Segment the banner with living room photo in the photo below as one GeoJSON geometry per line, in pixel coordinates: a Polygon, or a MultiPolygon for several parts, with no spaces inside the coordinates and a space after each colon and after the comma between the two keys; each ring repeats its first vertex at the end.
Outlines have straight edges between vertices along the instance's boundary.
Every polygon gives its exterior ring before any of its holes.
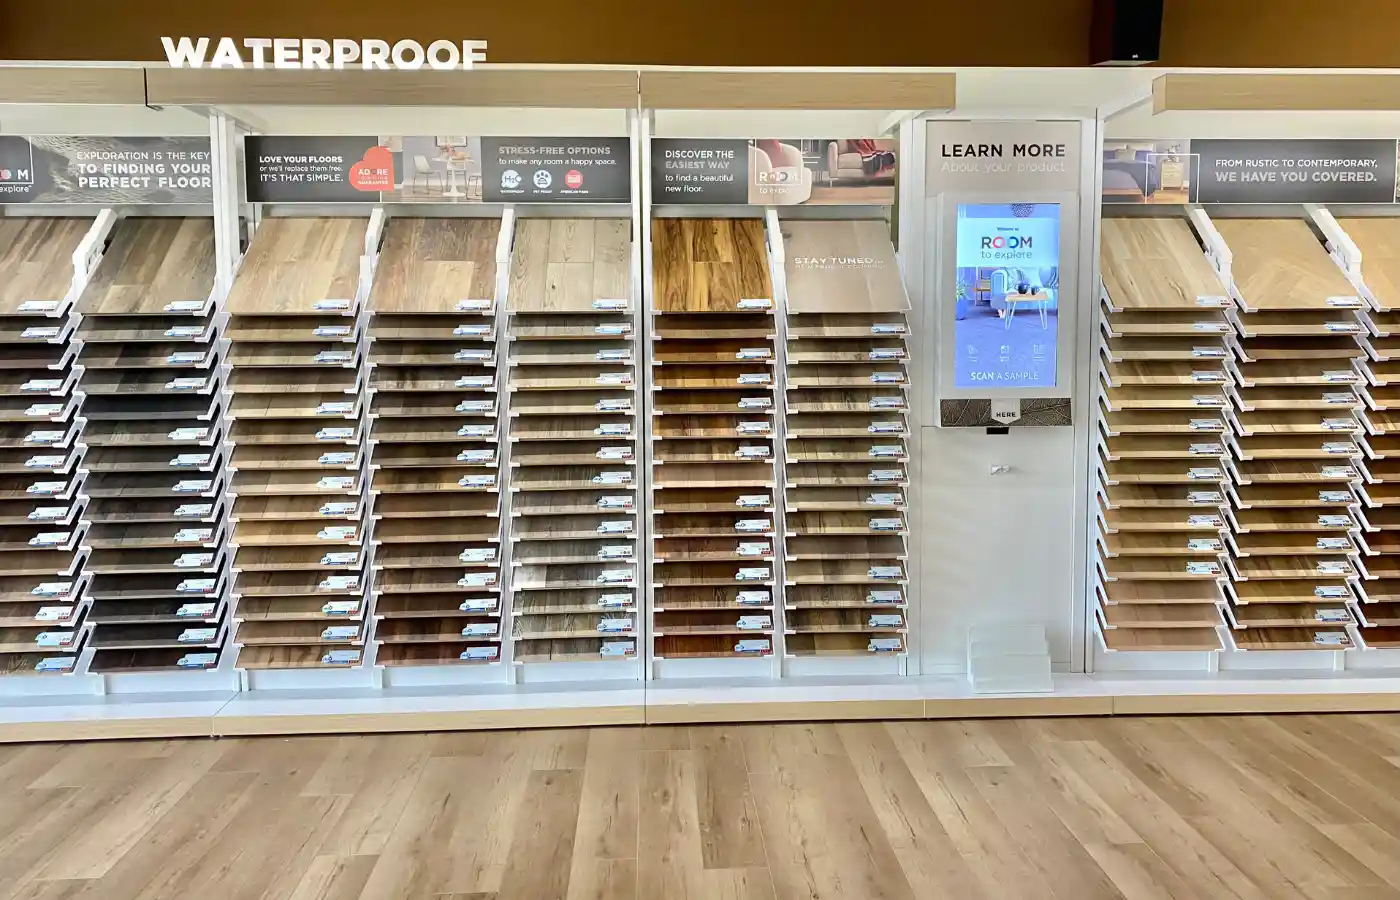
{"type": "Polygon", "coordinates": [[[589,203],[630,203],[630,145],[628,137],[397,136],[276,136],[249,136],[244,144],[247,199],[251,202],[292,203],[498,203],[502,202],[589,203]]]}
{"type": "Polygon", "coordinates": [[[769,206],[819,205],[895,205],[898,140],[882,138],[728,139],[654,138],[651,142],[651,197],[654,204],[745,204],[769,206]]]}

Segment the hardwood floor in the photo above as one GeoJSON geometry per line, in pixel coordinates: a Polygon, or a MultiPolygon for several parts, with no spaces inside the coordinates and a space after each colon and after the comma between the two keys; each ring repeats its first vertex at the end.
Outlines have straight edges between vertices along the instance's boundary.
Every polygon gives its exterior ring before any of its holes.
{"type": "Polygon", "coordinates": [[[182,897],[305,900],[908,900],[912,898],[1141,898],[1365,900],[1400,897],[1400,715],[896,722],[137,742],[0,746],[0,896],[8,900],[114,900],[182,897]]]}

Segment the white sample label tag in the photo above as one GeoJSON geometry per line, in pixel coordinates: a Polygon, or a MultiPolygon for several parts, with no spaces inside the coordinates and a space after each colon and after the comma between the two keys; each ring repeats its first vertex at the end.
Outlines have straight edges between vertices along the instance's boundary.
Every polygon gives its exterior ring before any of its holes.
{"type": "Polygon", "coordinates": [[[169,432],[167,436],[170,440],[179,442],[188,441],[198,441],[206,439],[210,433],[210,429],[206,427],[182,427],[169,432]]]}
{"type": "Polygon", "coordinates": [[[165,312],[176,313],[197,313],[203,310],[207,301],[203,300],[177,300],[165,305],[163,309],[165,312]]]}
{"type": "Polygon", "coordinates": [[[208,643],[214,641],[217,636],[217,628],[188,628],[183,630],[177,638],[178,643],[208,643]]]}
{"type": "Polygon", "coordinates": [[[314,308],[317,311],[345,311],[350,309],[351,305],[351,301],[347,299],[324,299],[315,301],[314,308]]]}
{"type": "Polygon", "coordinates": [[[903,500],[902,495],[890,493],[872,493],[866,497],[864,502],[869,505],[876,506],[887,506],[892,507],[901,505],[903,500]]]}
{"type": "Polygon", "coordinates": [[[871,332],[874,334],[903,334],[906,330],[906,326],[902,323],[894,322],[896,323],[876,323],[871,325],[871,332]]]}
{"type": "MultiPolygon", "coordinates": [[[[176,593],[210,593],[216,588],[216,579],[184,579],[176,587],[176,593]]],[[[213,607],[207,604],[188,604],[181,609],[200,609],[207,605],[211,612],[213,607]]],[[[190,612],[189,615],[202,614],[198,612],[190,612]]]]}
{"type": "Polygon", "coordinates": [[[1186,563],[1186,573],[1191,575],[1206,576],[1218,575],[1220,571],[1218,563],[1208,562],[1190,561],[1186,563]]]}
{"type": "Polygon", "coordinates": [[[315,327],[312,335],[316,337],[327,338],[348,337],[351,333],[351,325],[323,325],[315,327]]]}
{"type": "Polygon", "coordinates": [[[596,630],[601,633],[618,633],[631,631],[634,627],[632,618],[627,617],[625,618],[603,618],[599,620],[596,630]]]}
{"type": "Polygon", "coordinates": [[[457,350],[454,354],[454,360],[459,361],[487,361],[491,359],[492,355],[492,351],[488,349],[468,349],[465,348],[457,350]]]}
{"type": "Polygon", "coordinates": [[[207,357],[205,351],[180,351],[169,354],[166,359],[166,363],[170,365],[202,365],[207,357]]]}
{"type": "Polygon", "coordinates": [[[1189,527],[1220,528],[1225,526],[1223,520],[1219,515],[1203,514],[1187,516],[1187,524],[1189,527]]]}
{"type": "Polygon", "coordinates": [[[493,597],[481,597],[479,598],[470,598],[463,601],[459,606],[459,610],[465,612],[491,612],[495,610],[496,606],[496,599],[493,597]]]}
{"type": "Polygon", "coordinates": [[[900,348],[872,348],[868,354],[869,361],[883,361],[904,359],[906,355],[905,349],[900,348]]]}
{"type": "Polygon", "coordinates": [[[497,580],[497,573],[493,572],[472,572],[466,574],[458,581],[458,585],[464,587],[488,587],[496,584],[497,580]]]}
{"type": "Polygon", "coordinates": [[[72,538],[72,532],[66,531],[64,532],[50,532],[40,533],[29,539],[28,544],[34,547],[46,547],[59,546],[67,543],[72,538]]]}
{"type": "Polygon", "coordinates": [[[1343,608],[1316,609],[1314,617],[1316,621],[1323,623],[1348,623],[1352,621],[1349,611],[1343,608]]]}
{"type": "Polygon", "coordinates": [[[56,326],[32,326],[24,329],[21,334],[21,339],[49,340],[57,337],[60,333],[60,328],[56,326]]]}
{"type": "Polygon", "coordinates": [[[322,663],[328,665],[353,665],[358,664],[361,658],[361,651],[358,649],[338,649],[329,651],[322,656],[322,663]]]}
{"type": "Polygon", "coordinates": [[[760,606],[767,605],[771,602],[771,592],[764,590],[746,590],[737,592],[735,602],[740,605],[760,606]]]}
{"type": "Polygon", "coordinates": [[[600,648],[600,655],[604,657],[623,657],[635,654],[635,641],[602,641],[600,648]]]}
{"type": "Polygon", "coordinates": [[[632,374],[629,372],[609,372],[607,373],[601,373],[596,376],[595,383],[602,385],[614,386],[621,385],[630,385],[632,382],[632,374]]]}
{"type": "Polygon", "coordinates": [[[868,644],[868,651],[874,653],[895,652],[899,652],[903,650],[902,639],[895,637],[891,638],[871,638],[868,644]]]}
{"type": "Polygon", "coordinates": [[[67,457],[60,455],[37,455],[28,459],[24,464],[25,468],[36,469],[54,469],[62,466],[67,457]]]}
{"type": "Polygon", "coordinates": [[[25,415],[32,417],[53,417],[59,415],[63,410],[63,404],[34,404],[25,409],[25,415]]]}
{"type": "Polygon", "coordinates": [[[633,557],[633,549],[631,545],[611,545],[600,547],[597,552],[597,557],[602,560],[614,560],[629,559],[633,557]]]}
{"type": "Polygon", "coordinates": [[[459,654],[459,659],[466,661],[484,661],[496,659],[499,654],[499,647],[492,645],[485,646],[468,647],[459,654]]]}
{"type": "Polygon", "coordinates": [[[634,581],[631,569],[622,569],[620,570],[604,570],[597,576],[596,581],[601,584],[630,584],[634,581]]]}
{"type": "Polygon", "coordinates": [[[1357,380],[1357,373],[1353,370],[1335,370],[1333,371],[1325,371],[1323,374],[1324,379],[1329,382],[1353,382],[1357,380]]]}
{"type": "Polygon", "coordinates": [[[1194,552],[1217,552],[1221,550],[1222,544],[1220,540],[1209,538],[1193,538],[1187,540],[1187,549],[1194,552]]]}
{"type": "Polygon", "coordinates": [[[359,554],[357,551],[343,551],[324,554],[320,561],[320,565],[333,566],[346,566],[358,564],[359,554]]]}
{"type": "Polygon", "coordinates": [[[1194,406],[1215,407],[1224,407],[1226,403],[1224,396],[1206,395],[1197,395],[1192,397],[1192,402],[1194,406]]]}
{"type": "Polygon", "coordinates": [[[214,554],[210,553],[185,553],[176,558],[173,562],[173,566],[179,568],[199,568],[211,565],[214,559],[214,554]]]}
{"type": "Polygon", "coordinates": [[[353,357],[352,351],[346,350],[323,350],[316,354],[314,361],[319,364],[344,364],[352,361],[353,357]]]}
{"type": "Polygon", "coordinates": [[[1192,348],[1191,355],[1196,358],[1224,358],[1226,354],[1225,349],[1220,347],[1210,347],[1198,346],[1192,348]]]}
{"type": "Polygon", "coordinates": [[[767,347],[755,347],[751,348],[740,348],[735,354],[735,358],[739,360],[745,360],[768,359],[772,357],[772,350],[767,347]]]}
{"type": "Polygon", "coordinates": [[[1360,331],[1360,324],[1355,322],[1338,321],[1340,322],[1328,322],[1324,324],[1325,330],[1335,333],[1355,333],[1360,331]]]}
{"type": "Polygon", "coordinates": [[[184,377],[174,379],[165,383],[165,389],[175,391],[201,391],[207,386],[207,379],[199,377],[184,377]]]}
{"type": "Polygon", "coordinates": [[[767,653],[771,651],[771,640],[766,639],[746,639],[737,641],[734,647],[734,652],[742,654],[746,653],[761,654],[767,653]]]}
{"type": "Polygon", "coordinates": [[[875,458],[899,458],[904,456],[904,449],[902,445],[872,445],[868,451],[868,456],[875,458]]]}
{"type": "Polygon", "coordinates": [[[39,444],[52,444],[57,443],[65,438],[65,432],[52,430],[36,430],[28,434],[24,439],[24,443],[39,444]]]}
{"type": "Polygon", "coordinates": [[[1188,428],[1194,431],[1218,431],[1223,430],[1224,424],[1222,420],[1216,419],[1190,419],[1188,428]]]}
{"type": "Polygon", "coordinates": [[[1338,296],[1336,297],[1328,297],[1326,300],[1327,306],[1335,308],[1360,308],[1362,305],[1361,298],[1353,296],[1338,296]]]}
{"type": "Polygon", "coordinates": [[[600,508],[607,509],[629,509],[633,508],[634,500],[631,496],[602,496],[596,501],[596,505],[600,508]]]}
{"type": "Polygon", "coordinates": [[[741,556],[760,556],[768,554],[772,552],[772,548],[769,542],[764,541],[762,542],[743,542],[739,543],[736,549],[737,554],[741,556]]]}
{"type": "Polygon", "coordinates": [[[35,482],[26,488],[26,493],[33,495],[50,496],[63,493],[67,487],[67,481],[46,481],[44,482],[35,482]]]}
{"type": "Polygon", "coordinates": [[[876,628],[899,628],[903,626],[903,617],[898,614],[873,614],[868,617],[867,627],[876,628]]]}
{"type": "Polygon", "coordinates": [[[1319,501],[1327,503],[1350,503],[1353,499],[1353,495],[1347,491],[1320,491],[1318,495],[1319,501]]]}
{"type": "Polygon", "coordinates": [[[618,399],[604,399],[600,400],[595,403],[595,410],[602,412],[624,412],[632,410],[632,402],[630,398],[622,398],[618,399]]]}
{"type": "Polygon", "coordinates": [[[602,608],[612,609],[628,607],[632,605],[632,599],[630,594],[608,593],[600,596],[596,601],[596,605],[602,608]]]}
{"type": "Polygon", "coordinates": [[[1219,383],[1225,381],[1225,376],[1223,372],[1209,371],[1192,371],[1191,376],[1191,381],[1199,383],[1219,383]]]}
{"type": "Polygon", "coordinates": [[[737,381],[740,385],[770,384],[772,379],[770,373],[743,373],[738,376],[737,381]]]}
{"type": "Polygon", "coordinates": [[[881,483],[895,482],[903,479],[903,474],[902,470],[872,470],[868,475],[868,481],[872,482],[881,483]]]}
{"type": "Polygon", "coordinates": [[[27,519],[34,521],[51,521],[66,518],[71,508],[67,506],[58,506],[56,507],[37,507],[27,515],[27,519]]]}
{"type": "Polygon", "coordinates": [[[888,531],[892,532],[901,530],[903,526],[902,520],[897,518],[873,518],[869,520],[869,528],[874,531],[888,531]]]}
{"type": "Polygon", "coordinates": [[[457,311],[485,311],[492,309],[492,301],[489,299],[461,299],[456,302],[454,309],[457,311]]]}
{"type": "Polygon", "coordinates": [[[164,336],[172,338],[192,339],[201,337],[205,331],[205,325],[186,325],[171,327],[164,332],[164,336]]]}
{"type": "Polygon", "coordinates": [[[212,459],[212,455],[208,453],[200,454],[179,454],[170,461],[169,465],[173,467],[198,467],[208,465],[212,459]]]}
{"type": "Polygon", "coordinates": [[[1340,528],[1350,527],[1353,523],[1351,517],[1346,515],[1320,515],[1317,520],[1319,525],[1323,527],[1340,528]]]}
{"type": "Polygon", "coordinates": [[[327,526],[318,531],[316,537],[321,540],[354,540],[357,535],[357,528],[354,526],[327,526]]]}
{"type": "Polygon", "coordinates": [[[607,471],[595,476],[591,479],[593,484],[610,485],[630,484],[632,481],[632,473],[629,471],[607,471]]]}
{"type": "Polygon", "coordinates": [[[64,606],[42,606],[36,613],[33,621],[50,622],[65,621],[73,615],[75,607],[66,605],[64,606]]]}
{"type": "Polygon", "coordinates": [[[495,459],[495,450],[491,448],[485,449],[469,449],[461,451],[457,454],[456,459],[459,462],[480,463],[484,464],[493,462],[495,459]]]}
{"type": "Polygon", "coordinates": [[[46,657],[37,662],[35,666],[35,671],[44,672],[63,672],[72,670],[76,663],[76,657],[72,656],[63,656],[61,657],[46,657]]]}
{"type": "Polygon", "coordinates": [[[766,434],[770,433],[772,427],[770,421],[753,421],[739,422],[736,426],[737,433],[742,434],[766,434]]]}
{"type": "Polygon", "coordinates": [[[1336,550],[1345,551],[1351,549],[1351,543],[1346,537],[1320,537],[1316,539],[1316,548],[1324,550],[1336,550]]]}
{"type": "Polygon", "coordinates": [[[177,531],[173,539],[177,543],[199,543],[211,541],[213,537],[213,528],[204,528],[202,529],[182,529],[177,531]]]}
{"type": "Polygon", "coordinates": [[[462,388],[469,387],[478,387],[489,388],[494,384],[494,380],[493,376],[488,375],[484,376],[462,376],[457,378],[454,383],[456,387],[462,388]]]}
{"type": "Polygon", "coordinates": [[[866,598],[866,603],[883,605],[898,604],[903,602],[903,597],[900,591],[894,590],[872,590],[867,593],[866,598]]]}
{"type": "Polygon", "coordinates": [[[360,577],[356,575],[330,575],[318,583],[317,589],[323,591],[358,591],[360,584],[360,577]]]}
{"type": "Polygon", "coordinates": [[[736,501],[736,505],[742,508],[763,508],[772,505],[772,499],[771,495],[740,495],[736,501]]]}
{"type": "Polygon", "coordinates": [[[1349,393],[1323,393],[1322,398],[1323,402],[1329,404],[1351,404],[1357,400],[1356,395],[1349,393]]]}
{"type": "Polygon", "coordinates": [[[473,412],[490,412],[494,407],[493,401],[489,400],[463,400],[456,405],[455,411],[464,413],[473,412]]]}
{"type": "Polygon", "coordinates": [[[594,333],[600,335],[624,335],[630,333],[632,326],[628,323],[607,323],[595,326],[594,333]]]}
{"type": "Polygon", "coordinates": [[[465,637],[481,637],[492,636],[496,634],[498,630],[498,623],[492,622],[470,623],[461,630],[461,635],[465,637]]]}
{"type": "Polygon", "coordinates": [[[217,663],[219,654],[212,652],[194,653],[182,655],[177,661],[176,667],[190,669],[205,669],[214,667],[217,663]]]}
{"type": "Polygon", "coordinates": [[[180,480],[173,486],[172,491],[176,493],[196,493],[205,492],[211,490],[213,485],[212,480],[180,480]]]}
{"type": "Polygon", "coordinates": [[[600,460],[610,461],[629,460],[633,458],[633,451],[631,447],[623,446],[614,446],[612,447],[603,447],[598,450],[595,455],[600,460]]]}
{"type": "Polygon", "coordinates": [[[772,628],[772,620],[771,616],[765,615],[747,615],[739,617],[736,623],[736,627],[741,630],[763,630],[772,628]]]}
{"type": "Polygon", "coordinates": [[[181,605],[176,611],[175,616],[185,618],[205,618],[213,615],[217,605],[213,603],[190,603],[181,605]]]}
{"type": "Polygon", "coordinates": [[[625,348],[620,349],[606,349],[597,351],[594,357],[596,361],[605,362],[611,362],[626,361],[630,360],[631,351],[625,348]]]}
{"type": "Polygon", "coordinates": [[[360,627],[357,625],[327,626],[321,633],[321,639],[325,641],[340,642],[346,642],[356,640],[360,634],[360,627]]]}
{"type": "Polygon", "coordinates": [[[770,457],[772,452],[770,448],[766,446],[741,446],[735,452],[735,457],[750,459],[765,459],[770,457]]]}
{"type": "Polygon", "coordinates": [[[466,563],[478,563],[489,562],[495,560],[497,556],[497,550],[493,547],[469,547],[460,552],[458,556],[459,561],[466,563]]]}
{"type": "Polygon", "coordinates": [[[761,581],[771,578],[771,569],[766,567],[745,567],[738,570],[736,574],[736,580],[743,581],[761,581]]]}
{"type": "Polygon", "coordinates": [[[1321,574],[1334,575],[1344,575],[1350,572],[1350,565],[1344,561],[1329,560],[1319,561],[1316,565],[1316,571],[1321,574]]]}
{"type": "Polygon", "coordinates": [[[322,605],[321,610],[324,615],[331,616],[347,616],[356,613],[359,609],[360,605],[360,601],[356,600],[330,600],[322,605]]]}
{"type": "Polygon", "coordinates": [[[1331,478],[1352,478],[1356,476],[1356,470],[1349,466],[1323,466],[1320,471],[1322,477],[1331,478]]]}
{"type": "Polygon", "coordinates": [[[468,475],[458,480],[458,486],[466,488],[488,488],[493,487],[496,483],[496,476],[493,474],[482,474],[478,475],[468,475]]]}
{"type": "Polygon", "coordinates": [[[1188,470],[1188,478],[1195,480],[1221,480],[1223,477],[1221,470],[1217,468],[1197,468],[1193,467],[1188,470]]]}
{"type": "Polygon", "coordinates": [[[1229,331],[1231,326],[1226,322],[1201,321],[1193,323],[1193,330],[1201,332],[1217,333],[1221,333],[1229,331]]]}
{"type": "Polygon", "coordinates": [[[458,436],[467,437],[488,437],[494,436],[495,426],[491,424],[469,424],[459,427],[457,432],[458,436]]]}
{"type": "Polygon", "coordinates": [[[1342,586],[1328,585],[1316,585],[1313,591],[1314,596],[1323,599],[1335,599],[1347,597],[1348,593],[1346,588],[1342,586]]]}
{"type": "Polygon", "coordinates": [[[1325,646],[1350,646],[1350,637],[1345,632],[1318,632],[1314,634],[1313,643],[1325,646]]]}
{"type": "Polygon", "coordinates": [[[491,334],[491,326],[487,324],[463,324],[455,327],[452,333],[456,336],[485,336],[491,334]]]}
{"type": "Polygon", "coordinates": [[[1346,419],[1334,418],[1322,420],[1321,426],[1324,430],[1333,431],[1351,431],[1356,429],[1357,425],[1355,419],[1346,419]]]}
{"type": "Polygon", "coordinates": [[[592,307],[597,310],[608,311],[614,311],[625,310],[627,306],[627,300],[619,298],[599,298],[592,301],[592,307]]]}
{"type": "Polygon", "coordinates": [[[315,459],[317,462],[324,466],[347,466],[355,461],[355,451],[351,450],[337,450],[331,453],[323,453],[315,459]]]}
{"type": "Polygon", "coordinates": [[[44,648],[65,647],[71,645],[76,637],[76,633],[72,631],[55,631],[53,632],[41,632],[37,634],[34,642],[37,647],[44,648]]]}
{"type": "Polygon", "coordinates": [[[1322,451],[1331,454],[1353,454],[1358,452],[1356,445],[1351,443],[1343,442],[1327,442],[1322,445],[1322,451]]]}
{"type": "Polygon", "coordinates": [[[319,490],[346,490],[351,488],[354,484],[355,480],[354,476],[323,476],[316,483],[315,487],[319,490]]]}
{"type": "Polygon", "coordinates": [[[737,308],[742,310],[761,309],[768,309],[772,307],[772,300],[768,298],[747,298],[738,300],[737,308]]]}
{"type": "Polygon", "coordinates": [[[348,415],[352,413],[354,406],[353,401],[331,401],[321,403],[315,408],[315,415],[348,415]]]}
{"type": "Polygon", "coordinates": [[[18,313],[44,313],[56,311],[59,308],[60,302],[55,300],[26,300],[21,303],[18,309],[18,313]]]}
{"type": "Polygon", "coordinates": [[[904,432],[904,426],[902,422],[894,421],[896,422],[871,422],[867,429],[868,432],[874,434],[898,434],[904,432]]]}
{"type": "Polygon", "coordinates": [[[41,597],[66,597],[71,591],[73,586],[72,582],[55,582],[53,583],[42,583],[31,589],[31,595],[41,597]]]}
{"type": "Polygon", "coordinates": [[[898,566],[870,566],[867,572],[867,576],[873,579],[899,579],[903,577],[902,569],[898,566]]]}
{"type": "Polygon", "coordinates": [[[21,386],[21,390],[25,392],[47,392],[59,390],[63,383],[61,379],[35,379],[24,382],[21,386]]]}
{"type": "Polygon", "coordinates": [[[1188,452],[1193,455],[1221,455],[1224,451],[1222,445],[1217,443],[1194,443],[1189,445],[1188,452]]]}
{"type": "Polygon", "coordinates": [[[734,527],[736,531],[743,532],[762,532],[769,531],[774,527],[771,519],[744,519],[736,522],[734,527]]]}
{"type": "Polygon", "coordinates": [[[594,434],[600,436],[626,436],[631,434],[632,428],[630,423],[622,422],[624,423],[603,423],[597,426],[594,430],[594,434]]]}
{"type": "Polygon", "coordinates": [[[771,398],[763,397],[745,397],[738,400],[738,407],[743,410],[764,409],[771,409],[773,405],[771,398]]]}

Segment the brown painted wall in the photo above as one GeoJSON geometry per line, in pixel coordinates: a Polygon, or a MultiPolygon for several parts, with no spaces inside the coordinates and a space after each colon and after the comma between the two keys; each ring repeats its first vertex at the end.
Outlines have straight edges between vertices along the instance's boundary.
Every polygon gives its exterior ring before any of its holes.
{"type": "MultiPolygon", "coordinates": [[[[161,59],[161,34],[253,36],[487,39],[491,62],[513,62],[717,65],[947,66],[964,65],[1081,65],[1087,62],[1091,0],[723,0],[433,0],[429,2],[391,2],[387,0],[81,0],[55,16],[52,4],[30,0],[0,0],[0,59],[161,59]]],[[[1172,65],[1265,66],[1400,66],[1400,0],[1168,0],[1163,29],[1163,62],[1172,65]]]]}

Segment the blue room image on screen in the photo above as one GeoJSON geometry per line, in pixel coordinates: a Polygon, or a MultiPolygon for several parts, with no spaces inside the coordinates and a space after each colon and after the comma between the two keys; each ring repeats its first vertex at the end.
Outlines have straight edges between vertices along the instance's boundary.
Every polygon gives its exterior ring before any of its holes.
{"type": "Polygon", "coordinates": [[[957,388],[1009,388],[1052,387],[1056,384],[1060,258],[1060,205],[1049,203],[1003,203],[999,204],[959,204],[957,224],[954,381],[957,388]]]}

